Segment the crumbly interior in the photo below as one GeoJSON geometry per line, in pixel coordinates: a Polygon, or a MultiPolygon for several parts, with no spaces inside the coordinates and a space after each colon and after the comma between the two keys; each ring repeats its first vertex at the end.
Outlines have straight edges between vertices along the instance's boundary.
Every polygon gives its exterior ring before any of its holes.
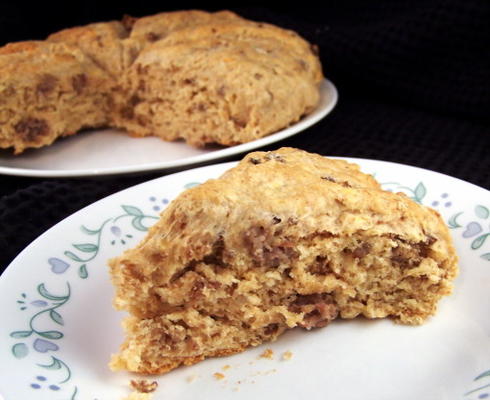
{"type": "Polygon", "coordinates": [[[228,11],[212,13],[192,10],[166,13],[140,18],[127,17],[120,21],[103,22],[63,30],[50,35],[46,41],[12,43],[0,48],[0,148],[13,147],[16,155],[28,148],[50,145],[57,137],[71,135],[84,128],[107,127],[122,128],[135,137],[153,135],[166,140],[183,139],[192,145],[203,146],[209,143],[232,145],[257,139],[292,124],[315,108],[319,100],[319,84],[322,79],[321,66],[315,48],[295,33],[270,25],[246,20],[228,11]]]}
{"type": "Polygon", "coordinates": [[[160,220],[138,246],[110,262],[112,278],[116,288],[115,306],[131,313],[124,325],[127,339],[111,363],[112,368],[148,373],[164,373],[180,365],[189,365],[208,357],[231,354],[276,338],[284,331],[294,327],[321,328],[336,318],[354,318],[360,314],[368,318],[391,318],[403,324],[421,324],[436,311],[438,299],[451,292],[451,283],[457,272],[456,257],[447,229],[436,212],[416,204],[403,195],[382,191],[372,177],[362,174],[356,166],[291,149],[281,149],[275,152],[250,154],[240,164],[219,179],[209,181],[184,193],[163,212],[160,220]]]}

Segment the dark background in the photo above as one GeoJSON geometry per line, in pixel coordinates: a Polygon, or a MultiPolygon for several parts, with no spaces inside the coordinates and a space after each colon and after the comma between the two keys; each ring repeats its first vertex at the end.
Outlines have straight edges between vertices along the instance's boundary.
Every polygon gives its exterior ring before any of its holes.
{"type": "MultiPolygon", "coordinates": [[[[45,38],[50,33],[71,26],[106,20],[119,19],[125,14],[142,16],[170,10],[194,8],[208,10],[231,9],[248,18],[265,21],[298,31],[305,38],[319,46],[325,75],[337,85],[340,97],[338,105],[328,117],[303,133],[266,148],[271,149],[282,146],[292,146],[326,155],[379,159],[413,165],[451,175],[486,188],[490,189],[490,4],[489,0],[473,1],[436,0],[418,1],[377,0],[373,2],[361,1],[323,2],[321,7],[291,6],[230,8],[228,4],[216,4],[212,8],[202,3],[179,2],[173,9],[168,2],[118,2],[117,6],[91,1],[75,4],[66,3],[62,5],[41,2],[31,5],[23,2],[0,4],[0,45],[13,41],[45,38]]],[[[38,179],[0,176],[0,273],[20,251],[45,230],[75,211],[103,197],[132,185],[169,173],[169,171],[93,179],[38,179]]]]}

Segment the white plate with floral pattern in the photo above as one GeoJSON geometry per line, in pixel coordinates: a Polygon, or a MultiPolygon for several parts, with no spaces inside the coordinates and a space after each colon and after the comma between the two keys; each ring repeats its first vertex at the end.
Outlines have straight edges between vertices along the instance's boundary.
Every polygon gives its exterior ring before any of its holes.
{"type": "MultiPolygon", "coordinates": [[[[260,399],[271,398],[294,399],[444,399],[486,399],[490,394],[490,192],[471,184],[430,171],[387,162],[353,159],[366,172],[374,174],[386,189],[405,192],[416,201],[438,209],[450,227],[460,259],[460,274],[456,280],[454,293],[441,301],[438,313],[425,324],[417,327],[397,325],[388,320],[365,320],[335,321],[325,328],[308,332],[297,329],[287,332],[277,342],[250,349],[238,355],[207,360],[191,367],[180,368],[162,376],[150,377],[159,384],[153,399],[260,399]],[[271,358],[261,358],[260,353],[269,348],[273,351],[271,358]],[[287,361],[283,355],[292,352],[292,358],[287,361]]],[[[105,261],[137,243],[167,204],[183,190],[220,174],[234,164],[226,163],[187,171],[153,180],[112,195],[81,210],[53,227],[28,246],[12,263],[0,278],[0,392],[5,400],[51,399],[58,400],[117,400],[129,394],[128,382],[136,377],[128,373],[112,373],[107,366],[111,353],[116,352],[123,338],[120,326],[124,313],[114,311],[111,306],[112,290],[105,261]]]]}
{"type": "Polygon", "coordinates": [[[313,112],[294,124],[273,134],[254,141],[230,147],[211,146],[200,148],[187,145],[184,141],[167,142],[155,137],[135,138],[115,129],[91,130],[61,139],[49,146],[38,149],[30,149],[17,156],[12,155],[10,150],[0,150],[0,174],[36,177],[56,177],[108,175],[167,169],[197,164],[221,159],[262,147],[299,133],[316,123],[330,113],[337,103],[338,95],[334,84],[325,79],[320,86],[320,102],[313,112]]]}

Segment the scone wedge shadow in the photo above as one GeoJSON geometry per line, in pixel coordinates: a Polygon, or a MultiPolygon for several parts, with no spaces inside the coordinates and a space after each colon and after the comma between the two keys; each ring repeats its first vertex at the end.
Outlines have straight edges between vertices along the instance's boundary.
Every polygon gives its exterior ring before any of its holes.
{"type": "Polygon", "coordinates": [[[130,316],[123,322],[126,338],[118,354],[113,356],[110,366],[115,370],[123,369],[141,373],[164,373],[182,365],[191,365],[209,357],[231,354],[276,338],[289,328],[300,327],[310,329],[323,327],[336,318],[350,319],[360,315],[369,318],[390,318],[402,324],[421,324],[435,313],[440,298],[451,293],[452,281],[457,274],[457,258],[447,227],[437,212],[414,202],[403,194],[384,191],[372,176],[362,173],[357,165],[290,148],[282,148],[273,152],[256,152],[248,154],[239,164],[222,175],[184,192],[171,203],[140,244],[110,261],[110,270],[116,293],[114,304],[117,309],[129,311],[130,316]]]}

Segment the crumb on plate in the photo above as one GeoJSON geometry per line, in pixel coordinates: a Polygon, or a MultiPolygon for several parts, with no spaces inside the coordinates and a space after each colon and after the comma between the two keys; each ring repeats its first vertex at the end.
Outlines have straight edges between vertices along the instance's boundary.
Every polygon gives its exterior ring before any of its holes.
{"type": "Polygon", "coordinates": [[[274,355],[273,351],[270,349],[266,349],[261,353],[259,357],[261,358],[272,359],[273,359],[274,355]]]}
{"type": "Polygon", "coordinates": [[[221,380],[225,378],[225,375],[219,372],[217,372],[212,375],[216,378],[214,379],[221,380]]]}
{"type": "Polygon", "coordinates": [[[130,385],[136,392],[141,393],[150,393],[154,392],[157,388],[159,384],[155,381],[151,381],[151,382],[147,380],[142,379],[144,380],[132,380],[130,381],[130,385]]]}
{"type": "Polygon", "coordinates": [[[282,359],[286,361],[289,360],[293,357],[293,353],[292,352],[288,350],[289,351],[284,352],[282,355],[282,359]]]}

